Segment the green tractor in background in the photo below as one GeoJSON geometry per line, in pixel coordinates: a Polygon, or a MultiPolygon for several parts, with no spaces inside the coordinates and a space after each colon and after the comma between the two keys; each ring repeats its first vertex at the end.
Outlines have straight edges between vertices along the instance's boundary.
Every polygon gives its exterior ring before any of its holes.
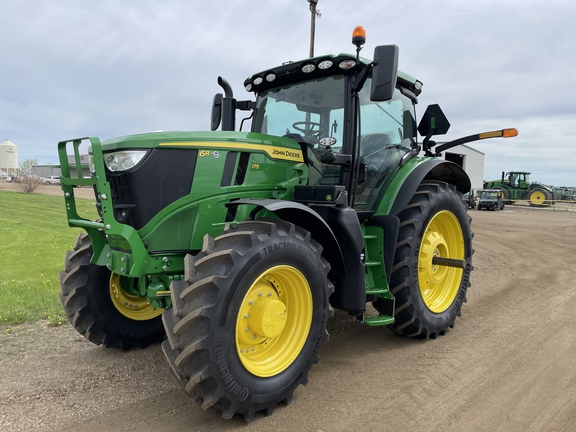
{"type": "Polygon", "coordinates": [[[522,171],[502,172],[502,179],[488,181],[484,183],[484,189],[498,189],[502,191],[505,203],[510,204],[520,200],[528,200],[531,206],[542,207],[553,205],[555,201],[562,198],[560,193],[558,193],[554,187],[539,183],[530,181],[530,172],[522,171]]]}
{"type": "Polygon", "coordinates": [[[278,403],[290,401],[296,387],[307,382],[308,371],[319,362],[319,348],[328,339],[327,324],[335,308],[345,311],[356,321],[369,326],[387,326],[402,335],[427,339],[445,334],[460,314],[470,282],[473,250],[470,221],[460,195],[470,190],[470,179],[459,165],[437,158],[442,150],[477,139],[517,135],[514,129],[477,134],[434,147],[433,135],[446,133],[449,124],[437,105],[430,106],[416,128],[415,105],[423,83],[397,70],[398,46],[376,46],[373,62],[358,57],[366,37],[355,36],[356,55],[326,55],[269,68],[246,79],[244,88],[255,95],[255,100],[236,101],[226,80],[218,79],[224,93],[215,95],[212,111],[212,132],[156,132],[110,139],[81,138],[58,143],[68,224],[85,230],[65,257],[65,267],[60,275],[62,303],[72,325],[92,343],[125,349],[162,341],[162,348],[176,382],[203,408],[218,411],[226,419],[238,414],[250,421],[258,411],[270,414],[278,403]],[[93,186],[100,218],[95,221],[77,214],[73,186],[93,186]],[[74,168],[81,174],[81,154],[83,146],[90,148],[92,177],[72,176],[74,168]],[[237,110],[250,112],[251,131],[235,131],[237,110]],[[421,146],[417,139],[417,130],[425,137],[421,146]]]}

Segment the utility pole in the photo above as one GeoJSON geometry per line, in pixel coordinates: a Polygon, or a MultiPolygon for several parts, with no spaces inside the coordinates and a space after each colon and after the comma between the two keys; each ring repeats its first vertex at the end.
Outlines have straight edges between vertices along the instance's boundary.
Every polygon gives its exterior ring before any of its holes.
{"type": "Polygon", "coordinates": [[[317,5],[319,0],[308,0],[310,10],[311,14],[311,19],[310,42],[310,58],[314,57],[314,49],[315,29],[315,23],[316,17],[320,18],[321,14],[319,10],[317,10],[317,5]]]}

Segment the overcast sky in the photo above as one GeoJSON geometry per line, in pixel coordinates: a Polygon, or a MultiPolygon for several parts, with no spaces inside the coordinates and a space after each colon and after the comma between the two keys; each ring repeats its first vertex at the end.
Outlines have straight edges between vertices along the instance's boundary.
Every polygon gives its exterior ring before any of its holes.
{"type": "MultiPolygon", "coordinates": [[[[82,136],[109,137],[158,130],[208,130],[212,95],[220,90],[215,80],[220,74],[232,84],[236,98],[245,99],[251,97],[242,87],[245,77],[286,61],[306,58],[309,53],[310,13],[307,0],[98,0],[0,0],[0,142],[7,138],[18,146],[20,160],[36,159],[41,163],[57,163],[57,141],[82,136]]],[[[453,127],[442,140],[513,126],[519,130],[518,138],[486,140],[470,144],[485,155],[485,179],[499,178],[501,170],[531,170],[532,179],[550,184],[576,186],[576,92],[572,79],[576,79],[576,3],[572,0],[404,0],[319,0],[318,8],[322,15],[317,21],[315,55],[354,52],[350,37],[354,26],[364,25],[368,37],[362,55],[371,58],[375,45],[396,43],[400,48],[400,68],[425,83],[417,110],[420,117],[428,104],[439,103],[453,127]]]]}

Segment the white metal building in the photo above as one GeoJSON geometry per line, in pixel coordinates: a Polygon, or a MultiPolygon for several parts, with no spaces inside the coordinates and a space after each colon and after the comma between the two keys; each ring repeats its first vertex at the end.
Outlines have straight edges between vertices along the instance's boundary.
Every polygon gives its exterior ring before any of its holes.
{"type": "Polygon", "coordinates": [[[443,152],[443,157],[444,159],[455,163],[462,167],[471,179],[471,186],[474,191],[483,188],[484,164],[485,154],[473,148],[466,145],[460,145],[443,152]]]}

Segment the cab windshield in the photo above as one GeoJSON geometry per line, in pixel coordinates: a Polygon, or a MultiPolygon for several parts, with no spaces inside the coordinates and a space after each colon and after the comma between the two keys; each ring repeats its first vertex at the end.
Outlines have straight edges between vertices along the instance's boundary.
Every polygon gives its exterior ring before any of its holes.
{"type": "Polygon", "coordinates": [[[343,129],[344,77],[340,75],[307,81],[293,85],[269,90],[259,95],[257,101],[256,117],[253,123],[253,131],[272,135],[281,136],[288,134],[301,134],[304,140],[312,145],[317,144],[320,138],[331,136],[337,140],[336,146],[341,146],[343,129]]]}

